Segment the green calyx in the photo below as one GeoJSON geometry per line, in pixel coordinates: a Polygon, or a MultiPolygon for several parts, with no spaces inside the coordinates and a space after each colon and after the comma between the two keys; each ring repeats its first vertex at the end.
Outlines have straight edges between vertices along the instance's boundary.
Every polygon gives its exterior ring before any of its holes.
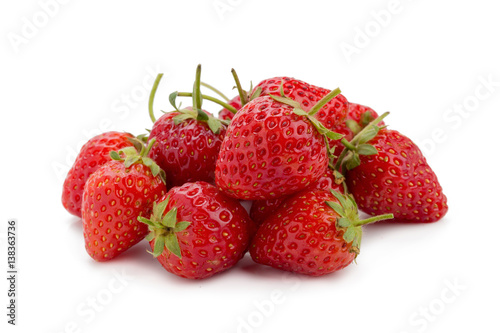
{"type": "Polygon", "coordinates": [[[362,226],[368,224],[380,221],[394,218],[394,214],[385,214],[372,217],[362,220],[359,219],[359,214],[357,205],[351,194],[344,195],[332,189],[331,192],[339,202],[328,201],[324,202],[339,215],[336,222],[336,229],[344,231],[343,239],[348,243],[352,243],[350,251],[351,253],[355,253],[356,257],[359,253],[362,236],[362,226]]]}
{"type": "MultiPolygon", "coordinates": [[[[375,155],[379,153],[374,146],[367,143],[377,135],[380,129],[385,128],[385,126],[379,128],[378,124],[390,113],[385,111],[382,115],[368,123],[364,128],[358,131],[358,132],[350,142],[344,138],[340,141],[346,146],[340,155],[334,168],[340,172],[345,167],[348,171],[360,165],[361,162],[359,156],[362,155],[375,155]]],[[[345,122],[349,125],[354,126],[355,123],[359,128],[359,125],[353,121],[353,123],[345,122]]]]}
{"type": "Polygon", "coordinates": [[[332,157],[333,152],[329,147],[327,139],[338,140],[342,139],[343,135],[332,131],[328,129],[314,116],[318,111],[341,92],[339,88],[333,90],[314,105],[309,112],[304,111],[301,106],[298,102],[289,98],[284,95],[283,86],[283,81],[280,88],[281,96],[268,95],[276,101],[293,107],[293,112],[300,116],[305,116],[311,123],[315,128],[325,139],[327,146],[328,155],[332,157]]]}
{"type": "Polygon", "coordinates": [[[154,177],[159,175],[164,184],[166,181],[166,175],[164,171],[157,165],[155,161],[148,157],[147,157],[150,151],[156,140],[155,138],[149,141],[149,145],[145,146],[143,137],[139,136],[140,137],[128,139],[133,143],[134,147],[127,147],[123,148],[118,151],[111,151],[110,154],[111,159],[118,161],[123,161],[126,168],[128,168],[137,163],[141,163],[149,167],[154,177]]]}
{"type": "Polygon", "coordinates": [[[177,236],[177,233],[185,230],[191,223],[186,221],[177,222],[177,207],[173,208],[165,214],[164,214],[170,198],[169,196],[165,200],[159,203],[154,203],[153,208],[153,212],[149,220],[140,216],[136,219],[141,222],[147,224],[150,232],[146,238],[147,241],[154,241],[153,251],[152,253],[155,258],[161,255],[166,247],[168,250],[182,260],[181,252],[177,236]]]}

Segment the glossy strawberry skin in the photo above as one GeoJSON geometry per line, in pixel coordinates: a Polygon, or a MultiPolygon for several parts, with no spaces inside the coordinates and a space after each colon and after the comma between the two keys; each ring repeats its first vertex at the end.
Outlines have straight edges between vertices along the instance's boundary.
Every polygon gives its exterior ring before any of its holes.
{"type": "Polygon", "coordinates": [[[137,220],[137,216],[150,216],[153,202],[163,196],[166,192],[166,188],[159,176],[154,177],[149,168],[140,163],[135,164],[128,168],[124,167],[124,162],[112,160],[99,168],[91,175],[86,183],[83,195],[82,214],[85,244],[88,253],[95,261],[106,261],[112,259],[140,241],[148,234],[148,227],[137,220]]]}
{"type": "Polygon", "coordinates": [[[270,96],[261,96],[248,103],[237,113],[228,127],[226,135],[222,144],[216,166],[216,183],[219,189],[228,195],[243,200],[269,199],[291,194],[307,187],[316,181],[325,172],[328,163],[325,140],[317,131],[306,117],[295,115],[292,107],[275,101],[270,96]]]}
{"type": "Polygon", "coordinates": [[[215,165],[217,157],[226,129],[225,125],[223,125],[219,134],[214,134],[207,124],[193,119],[186,120],[177,125],[174,124],[173,118],[180,114],[177,112],[173,112],[162,115],[155,123],[149,137],[149,141],[156,137],[156,141],[148,155],[166,172],[167,178],[167,186],[169,187],[182,185],[187,182],[201,181],[214,182],[214,177],[215,165]]]}
{"type": "MultiPolygon", "coordinates": [[[[219,119],[228,120],[232,120],[233,116],[234,118],[234,113],[225,108],[221,110],[218,115],[219,119]]],[[[235,97],[229,101],[227,103],[232,106],[238,110],[241,109],[242,105],[241,103],[240,96],[237,96],[235,97]]]]}
{"type": "MultiPolygon", "coordinates": [[[[283,202],[287,200],[291,196],[286,196],[278,198],[265,200],[257,200],[253,202],[250,211],[250,217],[257,225],[261,225],[265,220],[269,216],[275,211],[276,211],[283,202]]],[[[328,168],[324,174],[313,184],[312,184],[307,188],[311,190],[316,189],[328,190],[332,189],[340,193],[344,193],[343,184],[335,184],[335,178],[334,173],[332,169],[328,168]]]]}
{"type": "MultiPolygon", "coordinates": [[[[272,94],[280,97],[280,87],[283,81],[283,91],[285,96],[300,103],[304,111],[308,112],[315,104],[330,92],[330,90],[315,86],[299,80],[289,77],[276,77],[261,81],[254,89],[254,93],[257,88],[262,88],[261,96],[272,94]]],[[[336,126],[343,124],[348,112],[348,108],[349,104],[346,98],[341,94],[339,94],[324,106],[315,116],[327,129],[332,129],[336,126]]]]}
{"type": "Polygon", "coordinates": [[[427,163],[419,148],[408,138],[395,130],[381,129],[375,138],[368,142],[378,150],[378,155],[360,156],[361,165],[347,172],[346,178],[349,189],[354,196],[360,210],[372,215],[394,213],[394,221],[409,222],[433,222],[442,218],[446,213],[448,209],[446,196],[442,193],[442,188],[435,174],[427,163]]]}
{"type": "Polygon", "coordinates": [[[255,262],[283,270],[314,276],[321,276],[341,269],[349,265],[355,259],[355,253],[351,251],[352,243],[346,243],[343,237],[344,231],[336,228],[336,221],[339,216],[335,211],[325,204],[325,201],[339,202],[329,191],[317,189],[302,191],[292,196],[283,203],[278,210],[271,214],[259,228],[253,239],[249,250],[252,257],[255,262]]]}
{"type": "MultiPolygon", "coordinates": [[[[177,233],[178,240],[182,256],[181,260],[166,248],[157,259],[166,270],[181,277],[192,279],[203,279],[224,271],[235,265],[245,254],[256,228],[253,221],[249,218],[248,214],[238,201],[223,194],[214,186],[205,182],[195,182],[172,188],[159,202],[163,201],[170,197],[166,212],[177,206],[177,221],[187,221],[192,223],[188,228],[177,233]]],[[[154,238],[150,243],[152,249],[154,249],[154,238]]]]}
{"type": "Polygon", "coordinates": [[[90,175],[101,166],[111,160],[109,153],[114,150],[117,151],[122,148],[134,145],[128,140],[133,137],[130,133],[111,132],[107,132],[96,136],[89,140],[81,149],[72,167],[67,175],[63,185],[62,202],[65,209],[70,213],[81,218],[81,210],[82,200],[85,183],[90,175]]]}

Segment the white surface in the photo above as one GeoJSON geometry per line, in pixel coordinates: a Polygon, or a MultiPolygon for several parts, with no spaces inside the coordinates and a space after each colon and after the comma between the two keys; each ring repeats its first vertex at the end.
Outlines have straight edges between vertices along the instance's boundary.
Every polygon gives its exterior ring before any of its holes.
{"type": "MultiPolygon", "coordinates": [[[[497,135],[500,101],[500,57],[498,8],[492,0],[460,1],[401,0],[396,8],[390,0],[364,1],[266,1],[262,0],[154,1],[67,1],[45,22],[38,0],[1,3],[0,7],[1,38],[0,87],[1,133],[4,139],[1,167],[1,233],[5,234],[7,218],[16,217],[19,222],[19,267],[18,327],[6,325],[6,279],[1,278],[2,332],[74,332],[159,331],[184,332],[395,332],[493,331],[498,328],[499,273],[498,268],[498,196],[497,135]],[[379,112],[392,111],[387,123],[421,144],[448,197],[450,210],[445,220],[429,225],[374,225],[366,228],[358,263],[324,278],[292,277],[280,271],[254,265],[248,256],[229,272],[204,281],[187,281],[169,274],[145,251],[148,245],[144,241],[116,260],[106,263],[94,263],[84,250],[80,221],[66,213],[60,202],[63,176],[55,169],[73,162],[75,152],[89,136],[111,129],[125,130],[138,134],[151,127],[147,112],[147,92],[157,71],[166,72],[154,109],[169,110],[168,92],[191,89],[196,64],[203,64],[202,79],[233,95],[230,68],[236,68],[244,85],[277,75],[289,75],[328,88],[340,87],[348,100],[371,106],[379,112]],[[16,52],[10,41],[35,16],[43,26],[26,39],[16,52]],[[349,63],[340,46],[356,41],[360,47],[349,63]],[[380,26],[371,13],[389,9],[395,13],[380,26]],[[359,29],[372,28],[368,43],[359,36],[359,29]],[[220,17],[214,6],[218,2],[230,6],[220,17]],[[496,84],[490,87],[480,81],[489,77],[496,84]],[[134,94],[131,107],[125,104],[126,97],[134,94]],[[430,307],[430,318],[418,313],[430,307]],[[466,289],[449,289],[454,282],[466,289]],[[89,305],[97,298],[96,311],[89,305]]],[[[2,242],[1,267],[6,267],[5,238],[2,242]]],[[[216,112],[219,108],[206,102],[206,109],[216,112]]]]}

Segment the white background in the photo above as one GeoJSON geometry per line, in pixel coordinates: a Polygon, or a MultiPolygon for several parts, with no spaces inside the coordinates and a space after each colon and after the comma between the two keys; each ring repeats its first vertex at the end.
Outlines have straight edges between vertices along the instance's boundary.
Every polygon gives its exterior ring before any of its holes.
{"type": "MultiPolygon", "coordinates": [[[[0,313],[2,332],[68,332],[166,331],[177,332],[407,332],[496,331],[500,326],[498,319],[499,280],[497,239],[500,229],[498,218],[498,145],[497,140],[500,100],[500,56],[498,8],[492,0],[460,1],[267,1],[263,0],[131,1],[29,1],[3,2],[0,6],[1,37],[0,97],[2,147],[1,170],[1,254],[0,313]],[[450,209],[444,220],[433,224],[397,225],[384,224],[366,227],[358,263],[323,278],[300,277],[254,264],[247,255],[233,270],[204,281],[187,281],[168,273],[148,254],[145,240],[112,262],[94,263],[84,250],[81,221],[65,212],[60,202],[62,182],[82,143],[95,134],[113,129],[139,134],[152,125],[147,114],[147,96],[156,72],[165,72],[155,105],[157,117],[161,109],[169,111],[168,94],[175,90],[190,91],[197,63],[203,64],[202,78],[233,96],[230,68],[236,68],[245,87],[266,78],[286,74],[326,88],[340,87],[348,100],[373,107],[377,112],[392,111],[386,122],[420,144],[448,196],[450,209]],[[6,325],[7,300],[5,235],[8,218],[17,218],[19,238],[18,327],[6,325]],[[341,50],[348,48],[356,52],[349,55],[341,50]]],[[[215,113],[219,108],[206,102],[205,108],[215,113]]]]}

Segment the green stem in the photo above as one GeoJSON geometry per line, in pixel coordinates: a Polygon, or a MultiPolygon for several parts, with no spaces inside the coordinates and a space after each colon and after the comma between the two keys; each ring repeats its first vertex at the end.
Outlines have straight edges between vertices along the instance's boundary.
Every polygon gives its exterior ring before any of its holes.
{"type": "MultiPolygon", "coordinates": [[[[203,94],[199,95],[205,100],[208,100],[220,105],[228,110],[233,113],[236,113],[238,110],[232,106],[218,99],[208,95],[204,95],[203,94]]],[[[184,92],[180,92],[176,95],[178,96],[185,97],[192,97],[193,94],[191,93],[184,92]]]]}
{"type": "Polygon", "coordinates": [[[311,116],[315,115],[317,112],[331,100],[337,96],[341,92],[339,88],[333,89],[330,93],[325,96],[315,105],[311,109],[308,113],[311,116]]]}
{"type": "Polygon", "coordinates": [[[149,142],[148,145],[140,154],[141,157],[147,157],[152,147],[156,141],[156,138],[152,138],[149,142]]]}
{"type": "Polygon", "coordinates": [[[240,99],[242,106],[243,106],[248,103],[247,93],[242,89],[239,78],[238,77],[235,70],[231,68],[231,72],[235,81],[236,85],[240,98],[240,99]]]}
{"type": "Polygon", "coordinates": [[[198,64],[196,72],[196,76],[193,88],[193,108],[196,110],[200,110],[202,106],[201,87],[200,88],[201,82],[201,64],[198,64]]]}
{"type": "Polygon", "coordinates": [[[358,133],[354,136],[352,140],[349,142],[344,138],[340,141],[344,144],[345,147],[339,157],[335,166],[335,170],[339,171],[340,173],[340,168],[343,160],[348,152],[349,151],[355,151],[358,143],[359,138],[367,131],[369,130],[371,126],[375,126],[379,123],[386,117],[389,115],[389,112],[385,112],[377,118],[375,119],[371,122],[358,133]]]}
{"type": "Polygon", "coordinates": [[[394,218],[394,216],[391,212],[391,214],[385,214],[376,216],[362,220],[354,222],[353,221],[353,226],[360,226],[365,225],[383,220],[392,219],[394,218]]]}
{"type": "Polygon", "coordinates": [[[159,73],[156,78],[151,91],[150,93],[148,106],[149,110],[149,114],[151,119],[153,123],[156,122],[156,119],[154,115],[153,109],[153,105],[156,92],[160,82],[163,75],[163,73],[159,73]]]}
{"type": "Polygon", "coordinates": [[[226,102],[229,101],[229,98],[220,91],[214,87],[206,83],[202,82],[200,82],[201,86],[203,86],[211,90],[223,98],[226,102]]]}

